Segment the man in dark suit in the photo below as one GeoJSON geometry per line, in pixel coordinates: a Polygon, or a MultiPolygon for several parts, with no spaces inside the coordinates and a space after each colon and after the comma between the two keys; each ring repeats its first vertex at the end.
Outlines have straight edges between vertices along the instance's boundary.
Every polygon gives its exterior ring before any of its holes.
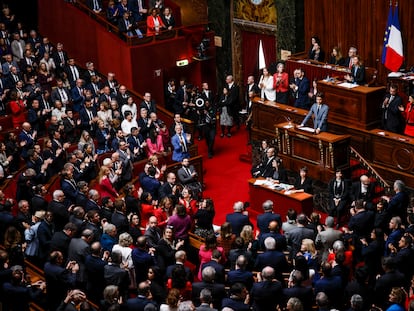
{"type": "Polygon", "coordinates": [[[281,217],[280,215],[273,212],[273,208],[274,204],[271,200],[266,200],[262,205],[262,207],[264,211],[264,213],[257,216],[257,227],[260,231],[259,239],[261,235],[269,232],[269,225],[271,221],[275,221],[278,223],[279,227],[280,228],[282,224],[281,217]]]}
{"type": "Polygon", "coordinates": [[[348,57],[345,58],[344,66],[349,68],[350,70],[352,67],[353,62],[352,61],[353,57],[357,55],[357,50],[356,48],[351,46],[349,49],[348,53],[348,57]]]}
{"type": "Polygon", "coordinates": [[[212,301],[212,295],[210,290],[208,289],[202,289],[200,293],[200,302],[201,302],[200,306],[196,308],[196,311],[217,311],[217,309],[215,309],[210,306],[212,301]]]}
{"type": "Polygon", "coordinates": [[[219,284],[214,282],[215,278],[215,269],[212,267],[207,267],[202,270],[202,282],[197,282],[192,284],[192,299],[196,305],[200,305],[200,294],[202,289],[206,288],[210,290],[212,295],[212,303],[215,308],[221,310],[221,302],[225,295],[225,288],[224,284],[219,284]]]}
{"type": "Polygon", "coordinates": [[[182,166],[177,172],[177,176],[180,181],[182,185],[188,188],[193,191],[193,197],[198,198],[200,195],[202,191],[202,186],[200,182],[198,182],[198,174],[193,165],[190,165],[190,161],[188,158],[184,158],[182,162],[182,166]]]}
{"type": "Polygon", "coordinates": [[[259,245],[260,249],[265,249],[264,242],[267,237],[271,237],[275,239],[276,243],[276,250],[283,252],[287,249],[286,236],[281,234],[280,232],[280,228],[278,222],[274,220],[273,220],[269,223],[268,228],[269,232],[261,234],[260,233],[259,241],[259,245]]]}
{"type": "Polygon", "coordinates": [[[229,92],[229,104],[230,110],[229,112],[233,119],[234,124],[237,126],[237,131],[240,127],[240,119],[239,112],[241,109],[241,105],[239,95],[239,86],[236,84],[232,75],[228,75],[225,82],[226,82],[229,92]]]}
{"type": "Polygon", "coordinates": [[[85,229],[81,234],[81,238],[73,238],[70,242],[68,250],[68,260],[77,262],[79,266],[79,273],[77,276],[77,281],[85,286],[86,279],[86,275],[85,266],[86,257],[90,254],[90,244],[93,239],[93,231],[89,229],[85,229]]]}
{"type": "Polygon", "coordinates": [[[148,308],[144,308],[149,304],[153,304],[155,309],[157,309],[157,304],[153,301],[151,299],[150,285],[146,282],[141,282],[138,286],[138,296],[135,298],[131,298],[126,301],[125,308],[126,311],[143,311],[148,308]]]}
{"type": "Polygon", "coordinates": [[[247,225],[253,226],[249,220],[248,216],[247,216],[243,214],[244,206],[243,202],[239,201],[235,203],[233,207],[234,213],[228,214],[226,216],[226,222],[230,223],[232,228],[232,232],[237,236],[239,236],[244,226],[247,225]]]}
{"type": "Polygon", "coordinates": [[[380,276],[376,281],[374,290],[375,294],[375,304],[381,307],[387,305],[389,294],[393,287],[405,287],[405,277],[402,273],[397,270],[397,267],[392,257],[385,257],[382,261],[382,267],[385,273],[380,276]]]}
{"type": "Polygon", "coordinates": [[[154,254],[155,250],[154,248],[149,248],[147,244],[147,237],[143,236],[138,237],[136,245],[137,247],[132,250],[131,255],[132,260],[135,268],[136,278],[137,283],[145,281],[147,279],[147,275],[149,268],[155,264],[155,258],[154,254]]]}
{"type": "Polygon", "coordinates": [[[244,311],[248,311],[251,310],[250,305],[246,303],[246,298],[248,294],[248,292],[245,285],[241,283],[235,283],[235,284],[231,286],[229,293],[230,293],[229,298],[224,298],[222,301],[222,308],[229,308],[232,310],[244,311]]]}
{"type": "Polygon", "coordinates": [[[372,202],[373,199],[375,194],[374,192],[375,187],[374,183],[371,182],[369,177],[366,175],[361,175],[360,180],[359,182],[355,182],[352,184],[351,201],[351,205],[354,206],[356,201],[359,200],[363,200],[364,203],[367,209],[371,210],[373,209],[372,202]]]}
{"type": "Polygon", "coordinates": [[[305,74],[303,69],[299,68],[300,69],[295,69],[294,74],[294,79],[292,83],[290,85],[290,89],[292,90],[294,98],[295,98],[295,102],[294,106],[298,108],[307,109],[309,109],[309,99],[308,95],[310,88],[310,84],[308,79],[304,76],[305,74]]]}
{"type": "Polygon", "coordinates": [[[295,297],[299,298],[303,304],[304,310],[311,310],[313,302],[313,294],[312,287],[308,287],[302,286],[303,277],[302,273],[298,270],[294,270],[289,280],[289,287],[283,289],[283,293],[284,299],[287,302],[290,298],[295,297]]]}
{"type": "Polygon", "coordinates": [[[115,210],[111,218],[111,223],[115,225],[117,229],[117,233],[120,234],[125,233],[123,232],[128,232],[129,228],[129,224],[128,219],[126,215],[126,205],[124,200],[120,199],[116,199],[114,203],[114,206],[115,210]]]}
{"type": "Polygon", "coordinates": [[[140,38],[144,37],[143,36],[140,30],[138,29],[136,24],[137,20],[132,16],[131,16],[129,11],[125,11],[122,16],[123,17],[118,20],[118,27],[120,32],[124,33],[128,36],[132,37],[133,36],[137,36],[140,38]]]}
{"type": "Polygon", "coordinates": [[[67,168],[64,171],[62,175],[61,182],[61,188],[65,195],[66,199],[70,201],[71,204],[75,204],[79,193],[79,188],[78,190],[77,185],[73,175],[74,167],[73,165],[68,164],[64,166],[67,168]]]}
{"type": "Polygon", "coordinates": [[[68,57],[67,52],[63,50],[63,44],[61,43],[57,43],[56,48],[53,52],[52,55],[52,57],[56,66],[56,73],[59,74],[63,72],[69,58],[68,57]]]}
{"type": "Polygon", "coordinates": [[[257,84],[254,80],[254,76],[250,75],[252,76],[248,76],[247,81],[247,83],[245,89],[245,97],[244,99],[246,104],[246,108],[247,110],[247,106],[250,100],[249,93],[253,91],[253,95],[258,95],[260,90],[257,84]]]}
{"type": "Polygon", "coordinates": [[[149,192],[153,198],[153,199],[157,200],[159,197],[159,190],[161,186],[161,183],[155,178],[156,172],[156,171],[155,167],[151,166],[148,169],[148,173],[142,177],[141,182],[141,186],[144,192],[149,192]]]}
{"type": "Polygon", "coordinates": [[[167,174],[166,182],[159,188],[159,193],[158,197],[160,201],[161,200],[166,197],[170,197],[171,198],[176,202],[178,201],[178,197],[175,193],[176,185],[175,187],[176,181],[176,175],[172,172],[171,172],[167,174]]]}
{"type": "Polygon", "coordinates": [[[316,294],[320,292],[324,292],[328,296],[329,300],[335,308],[341,308],[343,292],[341,281],[341,277],[332,275],[332,267],[331,263],[325,262],[321,267],[323,275],[319,280],[315,282],[314,290],[316,294]]]}
{"type": "Polygon", "coordinates": [[[225,280],[225,275],[224,266],[219,263],[222,257],[222,253],[219,250],[215,249],[212,253],[211,260],[208,262],[203,264],[202,266],[202,270],[207,267],[213,267],[215,270],[215,283],[217,283],[224,284],[225,280]]]}
{"type": "Polygon", "coordinates": [[[400,180],[395,180],[393,187],[395,194],[393,197],[383,197],[388,203],[386,210],[390,216],[399,216],[404,223],[406,223],[407,213],[407,209],[409,206],[409,196],[406,190],[404,182],[400,180]]]}
{"type": "Polygon", "coordinates": [[[132,15],[135,21],[138,22],[146,19],[146,14],[148,13],[148,9],[146,7],[145,1],[141,0],[128,0],[128,11],[132,11],[132,15]]]}
{"type": "Polygon", "coordinates": [[[50,254],[49,262],[46,263],[44,267],[44,271],[46,283],[47,303],[49,310],[56,310],[65,297],[68,290],[75,287],[76,281],[76,274],[79,270],[78,264],[74,262],[69,262],[65,269],[62,265],[65,263],[62,253],[58,251],[55,251],[50,254]]]}
{"type": "Polygon", "coordinates": [[[266,249],[264,253],[258,255],[256,259],[255,266],[255,271],[261,271],[264,267],[269,266],[273,268],[276,272],[275,279],[281,280],[283,279],[282,272],[288,272],[289,267],[284,253],[276,250],[276,242],[274,238],[268,237],[264,242],[266,249]]]}
{"type": "Polygon", "coordinates": [[[128,182],[132,180],[132,170],[133,170],[130,153],[128,147],[127,143],[124,141],[120,141],[119,146],[119,150],[118,148],[117,152],[119,155],[119,159],[122,163],[122,172],[120,180],[120,188],[128,182]]]}
{"type": "MultiPolygon", "coordinates": [[[[104,268],[107,264],[107,261],[103,260],[101,253],[102,249],[100,243],[101,242],[94,242],[91,246],[91,254],[86,256],[85,263],[85,271],[87,283],[86,288],[89,298],[93,301],[99,301],[103,296],[103,291],[105,287],[104,272],[104,268]]],[[[109,253],[104,254],[104,258],[108,258],[109,253]]]]}
{"type": "Polygon", "coordinates": [[[60,251],[66,260],[68,257],[67,258],[68,252],[68,248],[71,240],[74,236],[76,232],[77,227],[73,224],[71,223],[67,223],[64,227],[62,231],[59,231],[55,232],[51,239],[50,248],[51,251],[60,251]]]}
{"type": "Polygon", "coordinates": [[[157,248],[158,243],[162,237],[162,233],[160,228],[158,226],[158,222],[156,217],[152,215],[149,219],[148,226],[147,230],[145,232],[145,236],[147,239],[147,243],[149,247],[157,248]]]}
{"type": "Polygon", "coordinates": [[[65,87],[63,86],[63,82],[60,78],[56,80],[57,86],[56,88],[52,90],[51,95],[51,99],[53,103],[57,100],[61,101],[64,106],[66,106],[69,102],[70,104],[71,98],[70,91],[65,87]]]}
{"type": "Polygon", "coordinates": [[[405,122],[402,113],[404,111],[404,107],[402,102],[402,98],[398,94],[398,86],[393,84],[390,86],[389,93],[385,97],[382,106],[382,128],[385,130],[396,133],[403,133],[405,122]]]}
{"type": "Polygon", "coordinates": [[[192,273],[189,267],[185,266],[185,261],[186,263],[187,257],[186,252],[182,250],[178,250],[175,254],[175,257],[176,263],[167,267],[165,275],[166,280],[167,279],[172,277],[172,272],[177,265],[179,265],[184,266],[184,267],[186,274],[186,280],[190,282],[193,282],[194,278],[192,273]]]}
{"type": "Polygon", "coordinates": [[[86,99],[85,102],[84,107],[80,110],[79,114],[81,122],[82,129],[88,131],[88,132],[92,137],[96,131],[96,124],[99,119],[97,116],[97,113],[90,99],[86,99]]]}
{"type": "Polygon", "coordinates": [[[52,201],[50,201],[48,208],[49,211],[53,213],[53,219],[55,226],[55,230],[57,231],[61,231],[68,222],[69,218],[69,212],[70,210],[65,203],[65,196],[62,190],[55,190],[53,193],[53,197],[52,201]]]}
{"type": "Polygon", "coordinates": [[[121,267],[122,261],[122,255],[119,251],[115,251],[111,253],[111,261],[109,264],[104,266],[104,279],[106,285],[114,285],[118,286],[120,296],[126,299],[128,293],[128,289],[130,282],[128,271],[121,267]]]}
{"type": "Polygon", "coordinates": [[[266,157],[263,157],[263,159],[261,163],[257,166],[252,168],[252,173],[253,177],[265,177],[265,178],[269,177],[273,177],[274,169],[272,163],[276,156],[275,153],[275,148],[272,147],[267,149],[266,153],[266,157]]]}
{"type": "Polygon", "coordinates": [[[232,270],[228,272],[227,277],[227,284],[231,286],[236,283],[243,283],[249,291],[252,287],[254,282],[253,273],[247,270],[248,262],[249,264],[248,260],[245,255],[241,255],[237,258],[236,263],[235,270],[232,270]]]}
{"type": "Polygon", "coordinates": [[[74,58],[69,58],[67,62],[67,64],[64,68],[64,70],[66,74],[71,87],[74,87],[75,85],[76,80],[80,79],[81,77],[81,72],[80,68],[76,65],[75,60],[74,58]]]}
{"type": "Polygon", "coordinates": [[[82,79],[78,79],[75,81],[75,85],[71,90],[71,95],[72,99],[73,109],[75,112],[79,112],[84,103],[85,99],[83,83],[84,85],[84,83],[82,79]]]}
{"type": "Polygon", "coordinates": [[[42,262],[46,261],[48,254],[49,256],[50,250],[50,245],[51,239],[55,231],[55,226],[53,220],[53,214],[51,211],[47,211],[44,218],[38,228],[37,234],[39,241],[39,258],[42,262]]]}
{"type": "Polygon", "coordinates": [[[144,100],[141,102],[140,107],[141,108],[146,108],[148,112],[148,114],[151,114],[153,112],[157,113],[156,112],[156,105],[155,101],[151,99],[151,93],[147,92],[144,95],[144,100]]]}
{"type": "Polygon", "coordinates": [[[259,282],[253,284],[253,286],[250,292],[250,297],[254,310],[260,311],[271,310],[275,310],[277,305],[281,305],[283,301],[282,288],[281,282],[277,279],[275,279],[275,272],[273,268],[269,266],[265,266],[262,270],[261,274],[259,274],[259,282]]]}

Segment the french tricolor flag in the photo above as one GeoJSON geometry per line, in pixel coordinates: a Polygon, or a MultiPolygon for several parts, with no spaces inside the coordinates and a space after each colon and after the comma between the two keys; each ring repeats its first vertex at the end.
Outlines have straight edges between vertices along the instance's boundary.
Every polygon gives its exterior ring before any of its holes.
{"type": "Polygon", "coordinates": [[[404,59],[402,38],[399,20],[398,9],[398,2],[394,11],[391,23],[387,26],[385,39],[384,44],[384,49],[383,53],[382,62],[386,68],[392,71],[398,71],[402,65],[404,59]],[[388,30],[388,36],[386,35],[388,30]]]}

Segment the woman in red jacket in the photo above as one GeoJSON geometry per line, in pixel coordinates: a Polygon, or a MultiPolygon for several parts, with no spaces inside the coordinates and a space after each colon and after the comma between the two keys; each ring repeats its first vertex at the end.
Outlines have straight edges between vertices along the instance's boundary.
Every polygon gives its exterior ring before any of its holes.
{"type": "Polygon", "coordinates": [[[25,114],[26,110],[26,106],[23,100],[20,99],[16,91],[11,91],[10,96],[9,106],[11,111],[12,118],[13,128],[19,128],[26,120],[25,114]]]}
{"type": "Polygon", "coordinates": [[[154,8],[151,11],[151,16],[150,14],[147,18],[147,36],[158,35],[161,29],[166,28],[161,18],[158,13],[158,9],[154,8]]]}

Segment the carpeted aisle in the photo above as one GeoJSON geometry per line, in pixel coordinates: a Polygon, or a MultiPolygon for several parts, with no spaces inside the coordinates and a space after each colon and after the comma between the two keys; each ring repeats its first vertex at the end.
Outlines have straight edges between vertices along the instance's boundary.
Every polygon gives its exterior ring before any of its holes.
{"type": "Polygon", "coordinates": [[[243,125],[237,133],[233,128],[233,134],[231,138],[226,137],[220,138],[220,131],[217,132],[215,143],[215,154],[212,159],[208,159],[207,154],[207,149],[205,140],[197,141],[199,148],[199,152],[203,157],[203,164],[205,172],[204,177],[204,182],[206,186],[204,193],[204,197],[211,197],[214,201],[216,214],[214,224],[219,225],[225,221],[225,214],[232,212],[232,207],[234,202],[239,201],[245,202],[249,200],[248,187],[247,181],[250,177],[250,164],[239,160],[240,154],[246,154],[248,149],[247,142],[247,131],[243,125]]]}

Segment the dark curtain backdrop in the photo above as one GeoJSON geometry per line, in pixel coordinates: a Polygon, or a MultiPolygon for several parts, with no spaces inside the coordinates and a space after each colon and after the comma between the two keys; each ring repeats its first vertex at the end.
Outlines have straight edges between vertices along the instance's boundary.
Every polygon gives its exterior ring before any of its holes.
{"type": "Polygon", "coordinates": [[[271,64],[274,64],[276,60],[276,46],[275,37],[273,36],[261,34],[246,31],[242,31],[242,58],[243,62],[242,67],[244,68],[243,79],[244,83],[249,75],[254,75],[256,81],[258,81],[259,77],[258,61],[259,53],[259,40],[262,40],[262,42],[266,64],[270,71],[272,71],[271,64]]]}

